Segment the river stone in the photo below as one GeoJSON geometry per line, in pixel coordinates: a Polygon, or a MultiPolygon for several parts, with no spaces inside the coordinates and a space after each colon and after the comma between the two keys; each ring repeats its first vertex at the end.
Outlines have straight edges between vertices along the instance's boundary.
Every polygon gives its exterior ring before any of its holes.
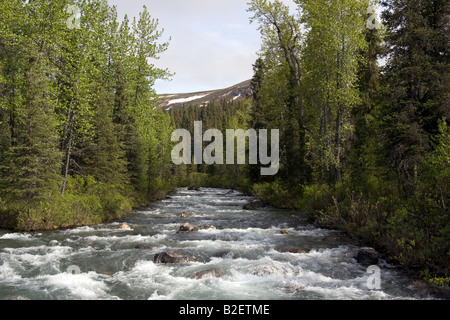
{"type": "Polygon", "coordinates": [[[193,232],[199,230],[195,226],[189,223],[185,223],[181,225],[178,231],[179,232],[193,232]]]}
{"type": "Polygon", "coordinates": [[[187,212],[183,212],[181,215],[181,218],[190,218],[193,216],[191,214],[187,212]]]}
{"type": "Polygon", "coordinates": [[[170,264],[177,263],[184,263],[193,261],[195,260],[191,257],[174,252],[161,252],[163,253],[159,253],[154,256],[154,263],[170,264]]]}
{"type": "Polygon", "coordinates": [[[200,271],[194,274],[191,278],[193,279],[197,279],[214,278],[218,278],[222,276],[222,274],[220,270],[216,269],[210,269],[206,270],[200,271]]]}
{"type": "Polygon", "coordinates": [[[128,230],[132,228],[127,224],[123,223],[125,224],[120,225],[119,228],[120,229],[124,230],[128,230]]]}
{"type": "Polygon", "coordinates": [[[292,285],[285,285],[284,288],[288,290],[296,292],[302,290],[306,289],[305,288],[305,287],[301,285],[294,284],[292,285]]]}
{"type": "Polygon", "coordinates": [[[243,206],[243,209],[248,210],[257,210],[257,209],[265,207],[265,205],[262,201],[258,200],[253,200],[252,202],[248,203],[243,206]]]}
{"type": "Polygon", "coordinates": [[[376,265],[378,262],[380,254],[373,248],[367,247],[362,247],[358,252],[356,258],[357,262],[363,265],[376,265]]]}

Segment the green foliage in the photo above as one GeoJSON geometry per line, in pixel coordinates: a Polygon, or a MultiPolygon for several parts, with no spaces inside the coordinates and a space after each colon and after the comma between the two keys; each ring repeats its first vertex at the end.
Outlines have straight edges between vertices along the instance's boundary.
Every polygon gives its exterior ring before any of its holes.
{"type": "Polygon", "coordinates": [[[326,184],[315,184],[304,186],[302,192],[297,193],[296,197],[295,208],[299,210],[304,213],[312,215],[318,215],[320,212],[322,210],[330,204],[332,200],[332,192],[330,187],[326,184]]]}
{"type": "Polygon", "coordinates": [[[382,92],[386,98],[383,105],[385,113],[384,129],[387,137],[388,156],[389,164],[397,169],[401,174],[402,182],[407,184],[414,183],[420,173],[419,163],[423,161],[426,154],[432,150],[430,143],[433,136],[438,133],[438,121],[443,118],[450,119],[449,96],[450,80],[448,75],[450,71],[449,60],[449,39],[448,20],[450,9],[449,1],[390,0],[381,2],[387,7],[382,16],[386,22],[386,53],[389,57],[389,62],[385,67],[383,80],[386,85],[382,92]]]}
{"type": "Polygon", "coordinates": [[[438,276],[434,275],[427,269],[425,269],[425,270],[421,272],[421,275],[424,280],[432,285],[438,286],[441,287],[450,287],[450,276],[438,276]]]}
{"type": "Polygon", "coordinates": [[[367,46],[364,33],[366,17],[362,14],[368,7],[369,1],[328,1],[314,0],[302,1],[297,1],[302,9],[302,21],[308,31],[303,50],[303,71],[305,75],[302,83],[305,99],[305,111],[310,120],[307,125],[309,134],[307,145],[311,168],[315,168],[316,178],[322,182],[331,184],[341,181],[349,146],[350,138],[354,130],[354,125],[351,121],[352,110],[360,103],[360,93],[357,86],[359,63],[362,59],[361,52],[365,51],[367,46]]]}
{"type": "Polygon", "coordinates": [[[367,8],[377,1],[354,1],[296,0],[298,10],[294,16],[280,1],[254,1],[249,2],[249,10],[255,14],[250,21],[258,21],[263,41],[260,57],[254,66],[252,123],[282,129],[282,167],[276,181],[260,182],[250,167],[253,194],[270,204],[288,206],[309,214],[317,221],[325,226],[342,230],[354,238],[377,247],[385,252],[410,271],[428,269],[431,273],[448,274],[450,265],[449,160],[450,147],[448,126],[449,112],[449,44],[448,19],[450,7],[448,1],[394,0],[382,1],[384,8],[383,17],[386,24],[381,30],[367,28],[367,8]],[[295,93],[301,113],[293,114],[292,109],[295,93]],[[383,54],[388,59],[382,69],[377,63],[383,54]],[[288,168],[294,165],[310,169],[297,171],[288,168]],[[306,175],[299,180],[291,177],[301,172],[306,175]],[[299,119],[297,128],[294,124],[293,118],[299,119]],[[292,86],[294,77],[298,82],[292,86]],[[296,31],[300,25],[302,32],[296,31]]]}
{"type": "Polygon", "coordinates": [[[287,208],[292,207],[294,198],[289,193],[289,191],[285,184],[279,181],[269,182],[252,185],[252,193],[262,201],[273,206],[281,208],[287,208]]]}
{"type": "Polygon", "coordinates": [[[156,179],[152,179],[149,186],[149,190],[151,190],[151,193],[147,196],[149,201],[155,201],[160,200],[165,198],[168,194],[173,193],[176,191],[175,183],[172,181],[159,178],[154,178],[156,179]]]}
{"type": "Polygon", "coordinates": [[[385,30],[366,29],[367,7],[375,2],[370,0],[296,0],[298,7],[294,15],[282,1],[250,0],[251,21],[258,23],[263,43],[254,70],[252,98],[242,103],[212,103],[207,106],[182,108],[165,113],[156,107],[156,94],[152,88],[156,80],[171,77],[170,71],[156,68],[151,62],[168,48],[168,42],[159,43],[163,32],[145,6],[138,19],[118,21],[117,9],[100,0],[11,1],[3,2],[0,12],[0,226],[22,230],[39,230],[93,224],[118,218],[133,207],[163,198],[178,185],[194,188],[201,186],[235,188],[247,191],[274,206],[296,208],[327,227],[338,228],[362,242],[377,246],[410,271],[424,270],[423,277],[433,284],[448,285],[450,258],[450,205],[449,54],[449,1],[383,0],[385,30]],[[203,129],[280,129],[281,165],[277,177],[258,177],[258,166],[218,165],[185,165],[174,167],[171,162],[171,132],[178,127],[193,131],[194,121],[203,121],[203,129]],[[68,4],[77,4],[82,12],[79,30],[66,27],[68,4]],[[382,53],[388,58],[383,68],[377,65],[382,53]]]}
{"type": "MultiPolygon", "coordinates": [[[[131,25],[127,17],[120,23],[117,19],[117,10],[102,0],[14,1],[3,2],[0,15],[0,225],[23,230],[49,229],[97,223],[120,217],[134,205],[147,203],[148,188],[163,163],[165,167],[160,178],[165,179],[171,168],[167,158],[170,153],[170,116],[155,111],[156,94],[152,87],[157,78],[169,78],[169,71],[156,68],[151,62],[167,49],[169,43],[159,43],[162,33],[158,28],[158,21],[152,18],[146,7],[131,25]],[[81,13],[79,29],[65,23],[71,16],[66,10],[69,4],[76,4],[81,13]]],[[[170,189],[165,183],[154,188],[170,189]]]]}
{"type": "Polygon", "coordinates": [[[248,11],[254,13],[249,21],[258,23],[263,42],[260,56],[263,60],[265,75],[261,75],[259,70],[255,68],[255,79],[259,79],[258,95],[253,97],[257,103],[257,108],[264,113],[266,119],[257,119],[268,124],[269,127],[280,129],[281,139],[280,138],[281,159],[280,176],[291,186],[308,181],[310,171],[306,162],[305,138],[306,134],[305,115],[303,104],[303,91],[301,85],[304,76],[302,66],[301,52],[302,48],[302,30],[297,17],[291,14],[289,7],[280,1],[254,0],[249,3],[248,11]],[[292,159],[296,159],[295,163],[292,159]]]}
{"type": "MultiPolygon", "coordinates": [[[[237,102],[229,102],[223,101],[219,103],[211,103],[201,108],[195,106],[187,107],[183,107],[177,110],[170,110],[169,114],[173,121],[173,127],[188,130],[193,138],[194,130],[194,121],[202,121],[203,125],[203,133],[209,129],[216,129],[224,131],[227,129],[240,129],[247,130],[251,119],[250,112],[251,105],[249,101],[237,102]]],[[[219,164],[208,165],[204,164],[198,165],[193,164],[176,166],[174,170],[179,181],[178,185],[197,187],[201,186],[216,187],[236,187],[238,184],[243,186],[248,184],[247,179],[248,165],[217,165],[219,164]]]]}
{"type": "Polygon", "coordinates": [[[19,203],[9,204],[0,207],[0,214],[5,220],[5,216],[9,216],[8,221],[2,221],[2,225],[11,228],[24,231],[47,230],[76,227],[86,225],[91,225],[109,221],[119,218],[132,209],[132,203],[130,199],[116,191],[119,189],[109,184],[105,184],[96,180],[93,176],[82,177],[78,176],[69,179],[66,196],[62,197],[53,197],[30,206],[19,203]]]}

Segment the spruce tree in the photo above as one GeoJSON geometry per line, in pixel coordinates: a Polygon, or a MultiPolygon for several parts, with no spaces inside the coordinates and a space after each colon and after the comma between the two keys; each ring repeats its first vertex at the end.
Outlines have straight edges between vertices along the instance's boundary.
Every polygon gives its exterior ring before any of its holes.
{"type": "MultiPolygon", "coordinates": [[[[7,174],[9,169],[7,165],[7,153],[11,145],[11,139],[9,121],[9,113],[4,109],[0,108],[0,182],[2,182],[4,178],[7,174]]],[[[6,187],[4,183],[0,183],[0,202],[4,192],[5,187],[6,187]]]]}
{"type": "Polygon", "coordinates": [[[388,0],[381,2],[386,8],[382,16],[387,27],[386,44],[387,64],[385,68],[383,80],[386,84],[385,96],[386,124],[385,129],[388,139],[386,148],[389,160],[389,164],[397,170],[404,181],[416,181],[420,171],[419,164],[431,149],[430,138],[438,133],[438,121],[443,118],[450,119],[450,84],[449,80],[450,70],[449,64],[450,58],[449,41],[450,34],[449,25],[450,3],[445,0],[430,1],[424,0],[388,0]]]}
{"type": "Polygon", "coordinates": [[[108,98],[108,92],[102,87],[97,86],[95,95],[96,99],[93,102],[96,108],[93,120],[93,139],[90,144],[85,150],[86,173],[95,177],[99,181],[113,188],[122,188],[126,186],[128,182],[126,175],[127,171],[125,158],[117,132],[118,125],[113,122],[112,116],[111,99],[108,98]]]}
{"type": "MultiPolygon", "coordinates": [[[[251,124],[251,128],[257,130],[262,129],[266,129],[267,123],[264,112],[263,99],[263,93],[264,71],[264,60],[259,57],[253,67],[254,75],[251,82],[252,92],[252,99],[251,124]]],[[[258,182],[261,178],[260,169],[260,165],[249,165],[249,175],[250,179],[254,182],[258,182]]]]}
{"type": "Polygon", "coordinates": [[[38,201],[47,200],[56,194],[60,180],[59,170],[61,161],[61,153],[57,150],[58,142],[57,130],[52,101],[50,96],[48,79],[45,74],[45,61],[36,43],[32,41],[29,46],[29,52],[27,58],[28,69],[25,78],[23,90],[23,104],[17,112],[17,131],[11,146],[6,153],[6,162],[8,169],[3,178],[4,192],[7,200],[30,205],[38,201]]]}
{"type": "Polygon", "coordinates": [[[376,176],[379,178],[384,164],[382,147],[384,142],[381,126],[380,94],[381,82],[380,84],[381,70],[379,63],[379,59],[383,51],[382,44],[382,30],[367,28],[365,32],[366,41],[368,45],[361,53],[362,58],[359,63],[358,82],[358,89],[360,93],[361,99],[360,103],[352,110],[352,122],[354,125],[354,134],[351,140],[351,147],[348,158],[348,167],[352,184],[354,186],[365,188],[369,187],[369,180],[376,176]]]}
{"type": "Polygon", "coordinates": [[[114,91],[114,114],[113,118],[117,126],[119,137],[127,162],[127,168],[132,184],[137,188],[142,187],[145,176],[145,170],[142,149],[143,147],[139,130],[137,116],[133,106],[133,89],[131,79],[132,59],[130,59],[129,53],[133,46],[134,40],[130,30],[128,17],[126,15],[115,37],[115,43],[112,56],[113,56],[114,79],[113,83],[114,91]]]}

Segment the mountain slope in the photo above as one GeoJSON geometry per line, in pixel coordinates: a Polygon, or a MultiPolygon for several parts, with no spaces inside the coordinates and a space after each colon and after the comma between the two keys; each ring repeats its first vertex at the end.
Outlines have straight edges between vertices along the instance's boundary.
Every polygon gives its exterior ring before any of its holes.
{"type": "Polygon", "coordinates": [[[227,88],[223,89],[192,93],[172,94],[165,94],[160,96],[159,106],[166,110],[173,109],[177,109],[184,106],[197,105],[201,107],[205,106],[211,102],[219,102],[223,100],[228,101],[242,101],[251,94],[251,80],[248,80],[227,88]]]}

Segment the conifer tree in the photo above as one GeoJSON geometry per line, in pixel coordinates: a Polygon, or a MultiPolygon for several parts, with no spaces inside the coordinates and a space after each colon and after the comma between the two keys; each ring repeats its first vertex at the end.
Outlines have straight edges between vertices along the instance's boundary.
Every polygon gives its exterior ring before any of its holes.
{"type": "Polygon", "coordinates": [[[142,187],[145,179],[145,170],[142,149],[143,147],[138,125],[137,114],[134,110],[133,98],[132,73],[132,60],[130,56],[131,51],[134,45],[134,39],[130,29],[128,17],[126,15],[115,36],[115,46],[112,54],[114,74],[113,86],[114,88],[114,122],[119,125],[117,126],[119,137],[127,162],[127,168],[132,184],[137,188],[142,187]]]}
{"type": "MultiPolygon", "coordinates": [[[[251,115],[251,120],[250,127],[256,130],[262,129],[266,129],[267,121],[264,114],[263,97],[263,93],[264,71],[264,60],[259,57],[253,67],[254,75],[251,82],[252,90],[252,102],[253,100],[251,115]]],[[[259,165],[249,165],[249,175],[250,179],[254,182],[258,182],[261,178],[259,165]]]]}
{"type": "Polygon", "coordinates": [[[86,173],[92,175],[99,181],[114,188],[123,188],[128,184],[126,162],[119,138],[117,134],[117,130],[118,125],[113,122],[112,115],[111,101],[108,97],[108,93],[104,87],[97,86],[93,103],[96,108],[93,121],[93,127],[94,137],[90,144],[86,149],[86,173]]]}
{"type": "Polygon", "coordinates": [[[449,26],[450,3],[445,0],[434,1],[418,0],[389,0],[381,2],[386,8],[382,15],[387,28],[386,43],[387,64],[384,73],[383,82],[387,83],[384,95],[386,99],[385,117],[387,118],[385,129],[388,139],[387,147],[390,164],[397,169],[404,180],[416,181],[420,171],[419,164],[431,149],[430,138],[438,133],[438,121],[443,118],[450,119],[450,102],[449,61],[450,57],[449,42],[450,33],[449,26]]]}
{"type": "Polygon", "coordinates": [[[25,78],[23,90],[23,105],[16,111],[17,121],[17,130],[12,145],[8,150],[5,158],[8,169],[3,179],[5,198],[22,203],[32,204],[38,201],[46,200],[57,193],[60,177],[59,172],[61,155],[57,148],[57,132],[48,80],[45,75],[45,60],[37,44],[33,40],[29,46],[29,52],[27,56],[27,62],[28,68],[25,78]]]}
{"type": "Polygon", "coordinates": [[[361,53],[363,59],[359,62],[358,87],[361,97],[360,103],[352,110],[352,122],[354,125],[354,134],[351,140],[351,148],[349,152],[348,166],[351,173],[350,173],[353,186],[367,187],[369,180],[376,176],[381,179],[384,163],[383,144],[384,142],[383,133],[381,129],[380,91],[381,85],[380,81],[381,73],[381,68],[379,65],[379,59],[383,51],[382,44],[382,39],[383,29],[374,29],[366,28],[365,33],[366,41],[368,45],[361,53]]]}

